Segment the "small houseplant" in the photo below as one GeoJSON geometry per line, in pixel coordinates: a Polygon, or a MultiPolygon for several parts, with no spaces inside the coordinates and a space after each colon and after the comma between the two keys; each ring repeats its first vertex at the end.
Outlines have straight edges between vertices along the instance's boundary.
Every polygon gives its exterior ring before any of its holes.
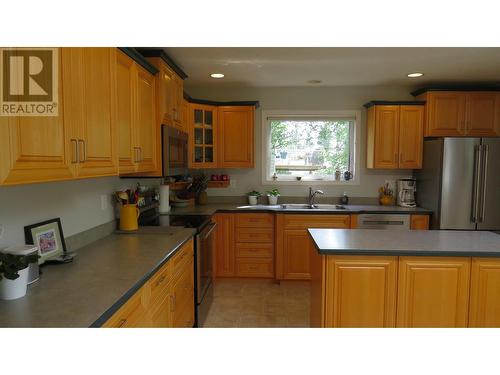
{"type": "Polygon", "coordinates": [[[208,186],[209,178],[203,172],[193,177],[193,181],[191,187],[190,185],[189,191],[193,193],[197,199],[198,204],[202,205],[206,205],[208,202],[208,197],[206,191],[208,186]]]}
{"type": "Polygon", "coordinates": [[[267,191],[267,194],[269,205],[277,205],[278,198],[280,195],[279,190],[275,188],[269,191],[267,191]]]}
{"type": "Polygon", "coordinates": [[[259,197],[261,196],[261,193],[257,191],[254,190],[248,193],[247,192],[248,200],[249,204],[252,205],[256,205],[259,197]]]}
{"type": "Polygon", "coordinates": [[[35,254],[31,255],[17,255],[5,253],[0,253],[0,299],[10,300],[20,298],[26,294],[28,277],[28,267],[30,263],[38,262],[39,255],[35,254]]]}

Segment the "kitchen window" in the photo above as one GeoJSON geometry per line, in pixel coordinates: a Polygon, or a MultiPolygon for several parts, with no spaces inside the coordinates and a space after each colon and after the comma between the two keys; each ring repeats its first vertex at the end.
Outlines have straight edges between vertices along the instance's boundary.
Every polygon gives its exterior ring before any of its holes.
{"type": "Polygon", "coordinates": [[[310,113],[287,113],[271,111],[263,112],[263,122],[264,126],[263,139],[264,150],[263,177],[264,183],[278,183],[297,184],[313,182],[340,184],[352,184],[357,183],[356,152],[357,147],[356,134],[356,126],[359,122],[359,112],[353,111],[310,113]]]}

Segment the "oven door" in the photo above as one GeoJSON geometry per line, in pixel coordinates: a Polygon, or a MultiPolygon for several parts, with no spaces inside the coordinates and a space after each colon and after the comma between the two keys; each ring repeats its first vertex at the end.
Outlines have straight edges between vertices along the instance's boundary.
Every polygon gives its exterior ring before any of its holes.
{"type": "Polygon", "coordinates": [[[213,278],[213,257],[215,249],[215,232],[216,224],[212,222],[204,228],[197,236],[196,250],[197,268],[197,304],[201,304],[208,290],[211,286],[213,278]]]}

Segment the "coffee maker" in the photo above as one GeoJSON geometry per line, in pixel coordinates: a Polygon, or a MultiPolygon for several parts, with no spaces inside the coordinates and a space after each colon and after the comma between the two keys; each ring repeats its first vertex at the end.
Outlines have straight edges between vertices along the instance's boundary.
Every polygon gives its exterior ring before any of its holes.
{"type": "Polygon", "coordinates": [[[399,179],[397,182],[398,195],[397,196],[397,205],[403,207],[416,207],[415,197],[416,187],[416,180],[413,178],[407,178],[403,179],[399,179]]]}

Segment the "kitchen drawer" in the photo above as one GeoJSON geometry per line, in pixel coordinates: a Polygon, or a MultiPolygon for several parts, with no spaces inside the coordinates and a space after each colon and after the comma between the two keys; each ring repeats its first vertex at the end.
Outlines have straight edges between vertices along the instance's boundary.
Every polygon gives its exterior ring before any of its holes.
{"type": "Polygon", "coordinates": [[[237,243],[235,247],[236,247],[236,256],[240,258],[273,258],[274,254],[274,247],[272,243],[237,243]]]}
{"type": "Polygon", "coordinates": [[[240,213],[236,215],[236,228],[274,228],[274,215],[265,213],[240,213]]]}
{"type": "Polygon", "coordinates": [[[182,268],[188,261],[193,259],[194,255],[194,249],[193,240],[191,239],[180,249],[178,251],[169,262],[170,262],[174,274],[178,273],[182,268]]]}
{"type": "Polygon", "coordinates": [[[237,276],[250,277],[266,277],[270,278],[274,277],[274,265],[272,259],[252,259],[238,258],[236,261],[236,268],[237,276]]]}
{"type": "Polygon", "coordinates": [[[350,215],[323,215],[319,214],[315,215],[301,215],[289,214],[284,216],[284,227],[287,229],[296,229],[319,228],[350,228],[350,215]]]}
{"type": "Polygon", "coordinates": [[[236,228],[235,233],[236,231],[236,242],[247,242],[268,243],[273,243],[274,240],[273,229],[253,228],[236,228]]]}
{"type": "Polygon", "coordinates": [[[148,316],[146,297],[146,289],[143,287],[132,296],[110,319],[103,324],[103,327],[108,328],[132,328],[151,327],[151,322],[148,316]]]}
{"type": "Polygon", "coordinates": [[[168,294],[168,285],[171,280],[173,274],[172,263],[168,260],[155,274],[148,282],[151,292],[151,302],[152,306],[159,303],[163,300],[165,295],[168,294]]]}

